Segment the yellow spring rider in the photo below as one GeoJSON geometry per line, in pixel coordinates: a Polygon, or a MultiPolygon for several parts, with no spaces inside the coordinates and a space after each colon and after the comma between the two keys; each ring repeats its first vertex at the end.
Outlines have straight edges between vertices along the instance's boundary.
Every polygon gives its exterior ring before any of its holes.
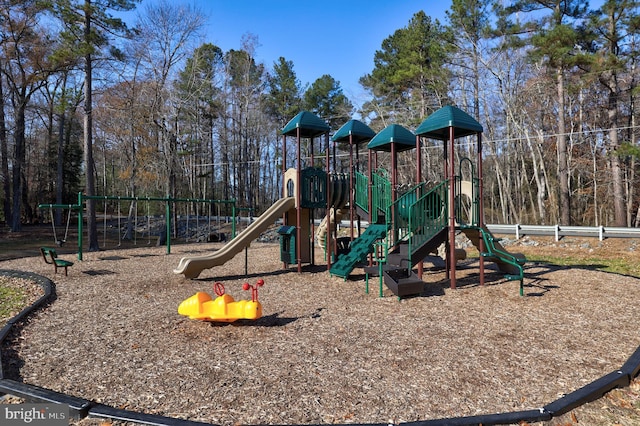
{"type": "Polygon", "coordinates": [[[244,300],[236,301],[229,295],[225,293],[224,285],[218,281],[214,285],[214,290],[217,296],[215,300],[206,292],[198,292],[194,295],[184,300],[178,307],[178,313],[193,319],[205,321],[224,322],[230,323],[240,319],[256,320],[262,316],[262,308],[261,304],[258,300],[258,287],[264,286],[264,280],[259,279],[254,286],[247,283],[243,283],[243,290],[252,290],[252,300],[244,300]]]}

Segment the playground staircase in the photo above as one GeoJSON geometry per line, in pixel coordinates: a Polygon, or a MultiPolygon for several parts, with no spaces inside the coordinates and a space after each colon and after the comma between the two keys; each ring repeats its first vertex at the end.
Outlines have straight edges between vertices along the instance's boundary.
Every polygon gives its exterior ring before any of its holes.
{"type": "Polygon", "coordinates": [[[412,271],[412,267],[437,248],[440,244],[446,240],[447,232],[447,228],[443,227],[438,231],[429,235],[421,235],[420,238],[415,238],[414,243],[421,240],[420,244],[411,249],[408,242],[403,242],[397,245],[394,250],[387,255],[387,262],[383,270],[384,283],[396,296],[401,297],[419,294],[424,290],[424,283],[422,279],[412,271]]]}
{"type": "Polygon", "coordinates": [[[500,244],[499,239],[494,237],[486,227],[468,226],[461,226],[460,229],[480,252],[479,244],[481,237],[484,245],[484,250],[479,253],[485,259],[494,262],[500,271],[505,273],[504,278],[512,281],[520,281],[520,294],[523,295],[524,264],[526,263],[526,257],[521,254],[514,254],[510,253],[500,244]]]}
{"type": "Polygon", "coordinates": [[[422,293],[425,284],[412,270],[413,266],[438,247],[447,238],[447,182],[443,182],[428,191],[424,183],[416,186],[404,194],[394,203],[390,206],[387,220],[393,223],[389,233],[395,243],[392,243],[386,258],[386,265],[382,268],[385,284],[399,297],[422,293]]]}
{"type": "Polygon", "coordinates": [[[439,245],[446,241],[447,233],[447,227],[444,227],[428,235],[414,235],[414,244],[411,249],[408,242],[402,242],[395,247],[387,256],[387,264],[400,268],[411,268],[426,257],[430,253],[435,251],[439,245]]]}
{"type": "Polygon", "coordinates": [[[376,240],[384,238],[387,233],[387,225],[381,224],[370,224],[362,234],[351,242],[350,248],[349,252],[339,256],[336,262],[332,264],[330,271],[331,276],[338,276],[346,279],[349,274],[351,273],[358,263],[365,261],[368,255],[374,251],[374,244],[376,240]]]}

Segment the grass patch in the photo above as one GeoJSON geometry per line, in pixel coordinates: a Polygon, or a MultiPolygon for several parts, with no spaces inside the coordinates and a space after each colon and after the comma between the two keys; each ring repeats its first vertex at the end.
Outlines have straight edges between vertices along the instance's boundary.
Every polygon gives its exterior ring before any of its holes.
{"type": "Polygon", "coordinates": [[[17,287],[12,285],[11,284],[8,278],[0,277],[0,326],[3,326],[7,320],[27,306],[28,296],[26,290],[17,287]]]}
{"type": "Polygon", "coordinates": [[[630,259],[620,258],[606,258],[562,256],[540,255],[527,255],[527,261],[546,263],[560,266],[575,267],[587,267],[596,270],[605,272],[614,273],[640,278],[640,264],[630,259]]]}

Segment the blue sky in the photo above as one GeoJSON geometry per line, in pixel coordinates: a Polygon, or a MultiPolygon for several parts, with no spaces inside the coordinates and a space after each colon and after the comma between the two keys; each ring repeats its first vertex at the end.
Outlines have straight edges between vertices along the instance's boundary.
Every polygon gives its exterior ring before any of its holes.
{"type": "MultiPolygon", "coordinates": [[[[452,0],[317,0],[166,0],[193,5],[207,16],[207,23],[204,29],[204,41],[217,45],[225,52],[231,49],[240,49],[243,36],[250,33],[258,37],[259,44],[256,50],[256,59],[270,69],[280,56],[293,63],[295,72],[302,85],[310,84],[323,75],[328,74],[340,82],[345,94],[356,104],[360,104],[365,97],[358,81],[360,77],[372,71],[375,51],[380,49],[382,41],[397,30],[406,26],[413,15],[420,10],[442,23],[446,23],[445,11],[449,9],[452,0]]],[[[602,5],[603,0],[590,0],[592,8],[602,5]]],[[[142,12],[146,4],[155,0],[144,0],[137,9],[142,12]]]]}
{"type": "Polygon", "coordinates": [[[359,89],[358,79],[373,69],[373,59],[375,51],[381,48],[382,41],[398,29],[406,26],[413,15],[420,10],[443,22],[445,10],[450,6],[450,0],[323,0],[319,1],[297,0],[200,0],[195,3],[210,15],[207,33],[210,40],[225,51],[231,48],[239,48],[243,34],[250,33],[257,35],[260,45],[256,53],[257,58],[270,68],[280,56],[293,62],[295,71],[302,84],[311,83],[324,74],[329,74],[340,82],[346,94],[350,97],[356,96],[359,89]]]}
{"type": "MultiPolygon", "coordinates": [[[[296,0],[177,0],[183,3],[194,5],[208,16],[204,41],[214,43],[223,50],[240,49],[243,35],[250,33],[258,37],[259,46],[256,50],[256,59],[270,69],[280,56],[294,63],[294,70],[302,85],[310,84],[323,75],[328,74],[340,82],[345,94],[356,103],[363,93],[358,83],[359,78],[373,69],[373,59],[375,51],[380,49],[382,41],[398,29],[406,26],[413,15],[421,10],[444,24],[446,10],[450,7],[450,0],[325,0],[316,1],[296,0]]],[[[141,12],[147,3],[155,0],[144,0],[137,8],[141,12]]]]}

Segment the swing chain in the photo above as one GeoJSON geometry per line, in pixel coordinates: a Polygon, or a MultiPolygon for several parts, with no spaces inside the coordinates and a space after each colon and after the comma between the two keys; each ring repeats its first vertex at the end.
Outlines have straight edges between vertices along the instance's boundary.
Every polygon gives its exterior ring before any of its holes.
{"type": "Polygon", "coordinates": [[[70,223],[71,211],[71,207],[68,208],[68,211],[65,231],[63,240],[57,240],[57,234],[55,224],[55,220],[53,212],[53,206],[50,205],[49,207],[52,226],[54,237],[54,241],[57,246],[61,247],[67,240],[70,223]]]}

